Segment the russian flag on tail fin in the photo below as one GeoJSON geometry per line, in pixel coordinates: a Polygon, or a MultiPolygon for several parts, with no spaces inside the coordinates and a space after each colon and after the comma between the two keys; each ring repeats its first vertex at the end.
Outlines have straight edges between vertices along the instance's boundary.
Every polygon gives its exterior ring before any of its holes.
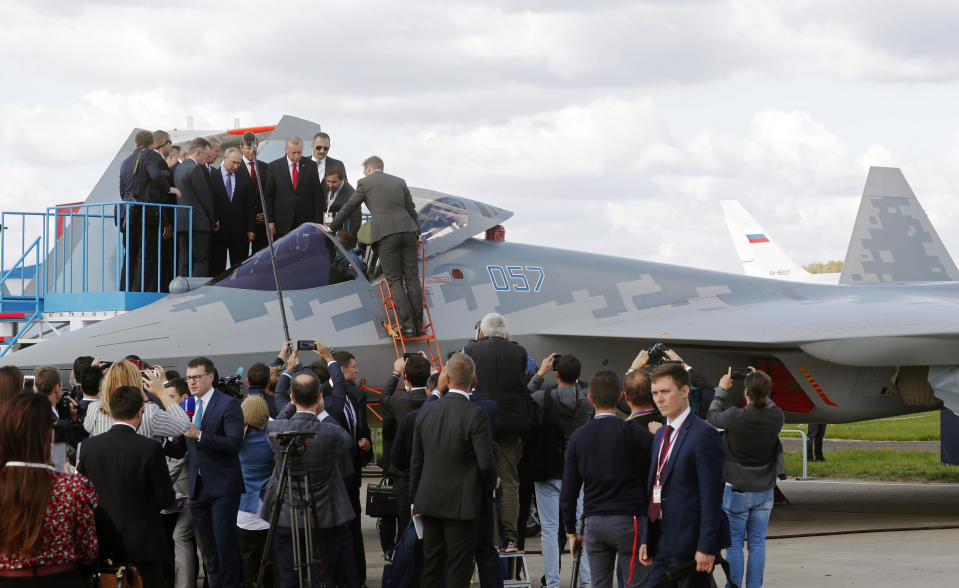
{"type": "Polygon", "coordinates": [[[747,234],[746,236],[750,244],[751,243],[766,243],[770,241],[764,234],[760,233],[755,233],[753,234],[747,234]]]}

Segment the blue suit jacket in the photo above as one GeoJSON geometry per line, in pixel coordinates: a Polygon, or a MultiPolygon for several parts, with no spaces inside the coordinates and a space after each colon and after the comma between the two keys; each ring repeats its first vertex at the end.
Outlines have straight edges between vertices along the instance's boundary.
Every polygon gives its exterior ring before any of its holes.
{"type": "MultiPolygon", "coordinates": [[[[708,554],[717,554],[730,544],[728,522],[722,507],[724,484],[722,443],[719,432],[691,412],[675,436],[674,446],[663,473],[662,504],[662,520],[648,526],[642,541],[656,551],[650,555],[659,561],[681,563],[693,560],[696,550],[708,554]]],[[[655,434],[647,495],[651,499],[660,449],[665,426],[655,434]]]]}
{"type": "Polygon", "coordinates": [[[190,496],[196,496],[197,469],[199,469],[205,492],[208,496],[217,497],[240,495],[245,491],[239,458],[239,454],[243,441],[244,418],[238,400],[214,390],[207,394],[208,402],[204,401],[200,440],[187,439],[190,496]]]}

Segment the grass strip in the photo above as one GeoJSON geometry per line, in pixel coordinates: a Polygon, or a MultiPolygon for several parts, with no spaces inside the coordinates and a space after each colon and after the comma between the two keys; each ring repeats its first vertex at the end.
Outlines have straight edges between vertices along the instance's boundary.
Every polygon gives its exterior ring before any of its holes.
{"type": "MultiPolygon", "coordinates": [[[[808,462],[808,475],[820,478],[884,480],[894,481],[959,482],[959,466],[941,466],[939,452],[929,451],[906,451],[849,449],[837,452],[826,452],[826,462],[808,462]]],[[[802,458],[800,452],[787,452],[785,456],[787,471],[790,478],[802,476],[802,458]]]]}
{"type": "MultiPolygon", "coordinates": [[[[827,427],[826,438],[858,440],[896,441],[940,441],[940,414],[938,410],[930,412],[842,424],[831,424],[827,427]]],[[[784,428],[807,430],[807,426],[790,424],[784,428]]]]}

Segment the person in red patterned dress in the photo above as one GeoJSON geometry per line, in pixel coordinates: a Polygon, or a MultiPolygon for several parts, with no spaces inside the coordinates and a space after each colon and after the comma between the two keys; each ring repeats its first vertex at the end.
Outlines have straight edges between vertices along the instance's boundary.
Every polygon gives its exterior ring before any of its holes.
{"type": "Polygon", "coordinates": [[[50,402],[38,394],[22,393],[6,402],[0,412],[0,586],[29,586],[33,588],[87,586],[79,566],[93,563],[99,553],[94,518],[97,497],[94,487],[84,476],[67,474],[56,471],[49,465],[53,435],[53,417],[50,402]]]}

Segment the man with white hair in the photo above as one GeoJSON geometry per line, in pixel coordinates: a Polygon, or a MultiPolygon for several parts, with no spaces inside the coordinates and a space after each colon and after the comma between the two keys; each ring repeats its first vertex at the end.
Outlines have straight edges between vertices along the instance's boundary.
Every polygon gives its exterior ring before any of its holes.
{"type": "Polygon", "coordinates": [[[499,419],[493,436],[500,449],[498,469],[501,479],[502,499],[500,509],[500,523],[505,552],[516,552],[519,538],[517,524],[519,517],[519,489],[518,464],[523,453],[522,435],[533,427],[531,401],[524,379],[527,363],[527,352],[522,346],[510,340],[506,318],[497,313],[490,313],[483,317],[479,327],[478,340],[470,342],[463,351],[476,362],[477,392],[482,398],[496,401],[499,409],[499,419]]]}

